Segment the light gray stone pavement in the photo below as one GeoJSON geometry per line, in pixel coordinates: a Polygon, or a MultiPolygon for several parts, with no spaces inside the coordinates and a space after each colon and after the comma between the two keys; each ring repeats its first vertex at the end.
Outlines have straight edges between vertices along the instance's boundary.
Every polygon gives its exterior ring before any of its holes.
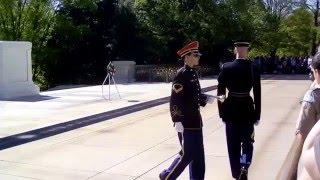
{"type": "MultiPolygon", "coordinates": [[[[12,179],[16,180],[24,179],[81,180],[87,179],[100,180],[104,179],[117,180],[137,179],[156,180],[160,171],[171,163],[179,148],[178,141],[170,119],[168,103],[155,107],[85,127],[40,140],[0,151],[0,179],[12,179]]],[[[87,87],[76,92],[71,90],[68,97],[59,96],[60,91],[47,92],[49,96],[60,97],[55,99],[30,103],[17,101],[11,102],[1,102],[4,112],[0,120],[0,133],[1,137],[82,117],[133,104],[126,100],[140,100],[140,102],[167,96],[170,91],[170,84],[157,84],[133,85],[137,88],[124,88],[132,85],[119,85],[119,89],[128,89],[128,95],[123,95],[125,100],[115,100],[111,102],[106,102],[100,98],[98,87],[94,90],[87,87]],[[76,98],[81,92],[92,98],[76,98]],[[139,88],[144,94],[138,93],[139,88]],[[10,116],[10,120],[5,118],[10,116]]],[[[264,80],[262,84],[262,122],[256,129],[256,139],[253,162],[249,177],[254,180],[274,179],[288,151],[294,136],[294,129],[299,107],[299,101],[310,84],[308,80],[300,80],[303,76],[278,76],[274,79],[264,80]]],[[[204,124],[204,135],[206,159],[206,179],[231,180],[226,146],[224,124],[219,120],[216,103],[213,103],[202,109],[204,124]]],[[[214,85],[216,79],[201,81],[202,87],[214,85]]],[[[179,179],[188,179],[187,169],[179,179]]],[[[217,94],[211,90],[210,94],[217,94]]]]}
{"type": "MultiPolygon", "coordinates": [[[[101,86],[92,86],[42,92],[38,97],[26,97],[8,101],[0,101],[0,138],[11,135],[63,122],[104,112],[144,102],[168,96],[170,95],[171,83],[135,83],[131,84],[118,84],[117,86],[120,92],[121,100],[119,97],[114,86],[111,86],[111,101],[108,100],[108,86],[104,85],[104,95],[106,99],[103,98],[101,86]]],[[[203,88],[217,84],[216,79],[209,79],[200,80],[203,88]]]]}

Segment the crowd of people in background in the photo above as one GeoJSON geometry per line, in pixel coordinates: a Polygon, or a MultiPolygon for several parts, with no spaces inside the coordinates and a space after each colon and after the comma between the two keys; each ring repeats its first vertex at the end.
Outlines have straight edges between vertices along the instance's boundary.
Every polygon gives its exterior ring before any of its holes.
{"type": "Polygon", "coordinates": [[[277,57],[279,56],[271,57],[261,57],[261,56],[253,59],[256,65],[257,64],[260,68],[261,74],[308,74],[310,71],[309,65],[311,61],[311,58],[306,56],[307,57],[277,57]]]}

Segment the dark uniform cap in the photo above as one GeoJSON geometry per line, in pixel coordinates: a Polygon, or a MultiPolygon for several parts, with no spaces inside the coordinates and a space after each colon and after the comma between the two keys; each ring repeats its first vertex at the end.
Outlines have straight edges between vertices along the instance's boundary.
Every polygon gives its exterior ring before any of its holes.
{"type": "Polygon", "coordinates": [[[250,45],[250,43],[248,42],[235,42],[234,45],[236,47],[249,47],[250,45]]]}

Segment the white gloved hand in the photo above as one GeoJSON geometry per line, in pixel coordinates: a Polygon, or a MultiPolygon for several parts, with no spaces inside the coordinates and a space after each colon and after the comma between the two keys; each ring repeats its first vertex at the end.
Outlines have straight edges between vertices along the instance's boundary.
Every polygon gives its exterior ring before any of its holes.
{"type": "Polygon", "coordinates": [[[222,118],[219,118],[220,121],[224,123],[222,124],[225,124],[225,120],[224,122],[222,118]]]}
{"type": "Polygon", "coordinates": [[[176,131],[182,133],[184,130],[184,128],[181,122],[175,122],[174,124],[176,131]]]}
{"type": "Polygon", "coordinates": [[[253,124],[256,126],[258,126],[260,124],[260,120],[258,120],[253,124]]]}
{"type": "Polygon", "coordinates": [[[206,94],[207,102],[207,103],[212,104],[213,103],[215,98],[213,96],[209,95],[206,94]]]}

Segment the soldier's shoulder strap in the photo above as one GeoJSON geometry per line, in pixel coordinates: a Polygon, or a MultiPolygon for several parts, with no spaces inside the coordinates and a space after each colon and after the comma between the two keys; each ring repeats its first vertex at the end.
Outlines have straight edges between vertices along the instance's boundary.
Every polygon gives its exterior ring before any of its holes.
{"type": "Polygon", "coordinates": [[[185,67],[183,67],[179,69],[178,68],[175,78],[176,81],[183,81],[185,75],[185,71],[186,71],[185,67]]]}
{"type": "Polygon", "coordinates": [[[231,62],[226,62],[222,64],[220,70],[223,71],[227,71],[228,67],[229,68],[231,64],[231,62]]]}
{"type": "Polygon", "coordinates": [[[177,70],[177,74],[182,73],[185,71],[185,67],[182,67],[177,70]]]}
{"type": "Polygon", "coordinates": [[[221,68],[228,68],[231,64],[233,62],[227,62],[223,63],[221,68]]]}

